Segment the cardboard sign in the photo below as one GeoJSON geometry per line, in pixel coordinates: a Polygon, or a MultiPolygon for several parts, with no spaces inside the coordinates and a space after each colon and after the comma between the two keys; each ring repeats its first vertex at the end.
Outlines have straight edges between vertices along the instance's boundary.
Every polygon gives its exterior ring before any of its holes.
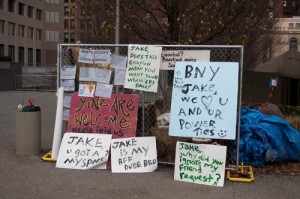
{"type": "Polygon", "coordinates": [[[135,137],[136,135],[137,122],[138,108],[138,95],[124,94],[112,94],[111,98],[102,98],[96,96],[92,98],[84,97],[79,97],[76,91],[72,96],[70,114],[67,129],[68,132],[91,133],[108,134],[112,134],[112,138],[135,137]]]}
{"type": "Polygon", "coordinates": [[[210,51],[208,50],[165,50],[167,51],[162,51],[162,56],[160,69],[163,70],[174,70],[176,62],[189,62],[206,61],[210,61],[210,51]]]}
{"type": "Polygon", "coordinates": [[[239,70],[238,63],[232,62],[177,62],[174,73],[173,89],[171,105],[170,118],[169,135],[174,136],[225,139],[235,139],[236,132],[238,89],[238,72],[239,70]]]}
{"type": "Polygon", "coordinates": [[[108,160],[109,154],[109,149],[111,141],[111,135],[95,134],[65,133],[61,144],[56,164],[56,167],[61,168],[80,169],[84,170],[89,169],[106,169],[106,164],[108,160]]]}
{"type": "Polygon", "coordinates": [[[156,141],[155,137],[134,137],[136,138],[131,138],[113,139],[111,145],[111,153],[112,173],[131,173],[150,172],[154,172],[157,168],[157,158],[156,141]]]}
{"type": "Polygon", "coordinates": [[[203,144],[197,144],[181,142],[177,142],[176,147],[175,167],[174,176],[174,180],[176,180],[194,183],[207,185],[218,186],[224,186],[224,181],[226,158],[227,147],[223,146],[203,144]]]}
{"type": "Polygon", "coordinates": [[[129,45],[128,50],[128,57],[127,68],[124,87],[131,89],[147,91],[152,92],[157,92],[158,81],[162,47],[151,46],[145,45],[129,45]]]}

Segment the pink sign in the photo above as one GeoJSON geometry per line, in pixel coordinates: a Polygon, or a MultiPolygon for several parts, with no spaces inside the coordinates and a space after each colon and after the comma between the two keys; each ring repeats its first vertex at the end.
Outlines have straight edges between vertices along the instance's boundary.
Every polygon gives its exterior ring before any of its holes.
{"type": "Polygon", "coordinates": [[[67,132],[90,133],[108,134],[112,134],[112,138],[118,138],[135,137],[136,135],[137,122],[138,108],[138,95],[124,94],[112,94],[111,98],[93,97],[79,97],[77,91],[72,95],[70,112],[68,124],[67,128],[67,132]]]}

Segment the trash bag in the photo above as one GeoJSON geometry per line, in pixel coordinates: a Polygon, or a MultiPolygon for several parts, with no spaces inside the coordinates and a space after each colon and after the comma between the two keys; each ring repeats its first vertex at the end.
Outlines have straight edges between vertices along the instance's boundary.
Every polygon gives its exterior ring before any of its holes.
{"type": "Polygon", "coordinates": [[[240,152],[239,156],[240,162],[243,162],[248,165],[252,165],[255,167],[262,167],[265,163],[270,162],[276,162],[288,160],[291,161],[300,161],[300,133],[295,129],[286,121],[276,116],[265,115],[259,111],[254,109],[250,109],[246,107],[241,107],[241,117],[240,140],[240,152]]]}
{"type": "Polygon", "coordinates": [[[31,105],[33,106],[27,105],[25,106],[24,106],[22,111],[25,112],[36,112],[41,111],[40,107],[39,106],[31,105]]]}

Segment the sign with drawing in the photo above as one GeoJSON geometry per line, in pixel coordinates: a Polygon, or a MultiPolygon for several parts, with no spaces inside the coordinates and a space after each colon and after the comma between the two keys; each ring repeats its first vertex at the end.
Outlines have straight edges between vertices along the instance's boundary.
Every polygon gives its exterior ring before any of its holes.
{"type": "Polygon", "coordinates": [[[235,139],[237,118],[237,108],[239,77],[238,79],[239,69],[238,63],[234,62],[177,62],[174,73],[170,118],[169,135],[173,136],[186,137],[212,138],[217,139],[235,139]]]}

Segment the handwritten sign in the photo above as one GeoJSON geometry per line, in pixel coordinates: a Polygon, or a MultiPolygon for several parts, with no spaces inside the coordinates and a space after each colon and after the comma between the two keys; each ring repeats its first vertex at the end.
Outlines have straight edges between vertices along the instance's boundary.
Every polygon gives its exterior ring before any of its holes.
{"type": "Polygon", "coordinates": [[[173,136],[226,139],[235,139],[236,130],[237,108],[238,78],[238,63],[232,62],[177,62],[174,73],[173,89],[171,106],[169,135],[173,136]]]}
{"type": "Polygon", "coordinates": [[[85,170],[86,169],[106,169],[106,164],[108,160],[109,154],[109,150],[111,139],[111,135],[95,134],[89,134],[69,133],[65,133],[61,144],[57,160],[56,167],[60,168],[81,169],[85,170]]]}
{"type": "Polygon", "coordinates": [[[124,94],[112,94],[110,98],[102,98],[96,96],[92,98],[84,97],[79,97],[76,91],[72,96],[70,114],[67,129],[68,132],[88,133],[111,134],[113,138],[136,137],[137,120],[138,110],[138,95],[124,94]]]}
{"type": "Polygon", "coordinates": [[[142,45],[129,45],[128,50],[128,57],[127,68],[124,87],[127,88],[152,92],[157,92],[158,81],[159,75],[159,70],[161,57],[161,53],[162,49],[161,47],[142,45]]]}
{"type": "Polygon", "coordinates": [[[93,63],[94,61],[94,50],[84,49],[80,49],[79,53],[78,62],[81,63],[93,63]]]}
{"type": "Polygon", "coordinates": [[[206,61],[210,61],[210,51],[208,50],[165,50],[167,51],[162,51],[162,56],[160,68],[162,70],[174,70],[176,62],[189,62],[206,61]]]}
{"type": "Polygon", "coordinates": [[[111,153],[112,173],[130,173],[151,172],[157,170],[157,160],[156,141],[155,137],[136,137],[134,138],[129,138],[113,139],[111,146],[111,153]]]}
{"type": "Polygon", "coordinates": [[[175,167],[174,174],[174,180],[176,180],[194,183],[207,185],[218,186],[224,186],[224,179],[226,159],[226,153],[227,147],[225,146],[212,145],[202,144],[196,144],[181,142],[177,142],[176,147],[175,167]]]}

